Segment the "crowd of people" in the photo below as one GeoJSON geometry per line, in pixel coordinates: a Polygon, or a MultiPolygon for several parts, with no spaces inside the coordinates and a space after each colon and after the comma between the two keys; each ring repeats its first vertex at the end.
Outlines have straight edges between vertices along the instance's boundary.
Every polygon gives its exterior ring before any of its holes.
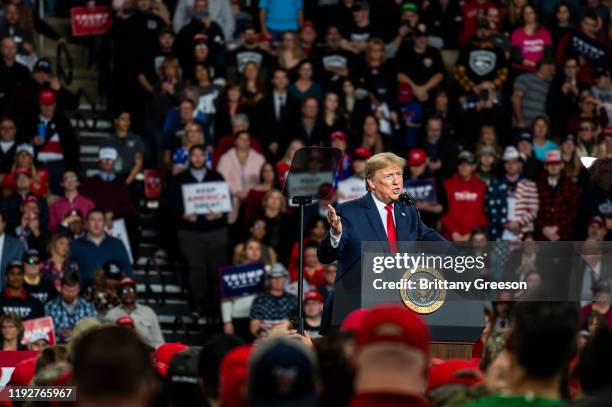
{"type": "MultiPolygon", "coordinates": [[[[487,328],[474,348],[482,363],[428,362],[427,326],[402,310],[368,311],[358,324],[323,339],[318,331],[325,299],[334,284],[336,265],[320,263],[316,248],[327,232],[327,204],[355,199],[365,193],[366,160],[377,153],[393,152],[406,160],[405,189],[414,195],[424,223],[452,241],[612,241],[612,200],[581,163],[582,157],[612,158],[611,5],[609,0],[530,1],[526,0],[258,0],[141,0],[76,2],[85,7],[111,6],[114,24],[108,33],[87,38],[90,65],[100,74],[100,92],[114,116],[114,130],[98,151],[98,174],[86,177],[80,167],[80,139],[67,114],[77,108],[75,95],[54,75],[50,60],[38,57],[32,41],[35,31],[60,42],[80,40],[63,38],[38,15],[38,5],[24,0],[5,0],[0,18],[0,289],[3,350],[45,349],[51,338],[33,335],[25,344],[22,321],[48,316],[53,319],[57,344],[69,344],[69,359],[55,346],[42,353],[57,375],[71,369],[84,397],[140,397],[163,388],[173,406],[195,396],[214,405],[263,405],[280,400],[315,405],[422,405],[425,394],[434,405],[447,405],[460,389],[468,402],[503,389],[525,397],[568,400],[608,385],[600,365],[609,359],[610,277],[601,257],[585,257],[581,318],[566,304],[512,306],[502,299],[487,309],[487,328]],[[164,337],[155,311],[140,302],[132,265],[138,257],[139,216],[143,169],[158,169],[163,179],[157,227],[159,239],[197,317],[204,317],[226,335],[203,346],[211,352],[186,350],[155,375],[145,350],[163,349],[164,337]],[[335,147],[343,153],[331,196],[305,208],[304,309],[306,336],[296,335],[298,248],[298,214],[281,193],[294,153],[304,146],[335,147]],[[229,213],[185,213],[184,186],[217,181],[228,183],[232,207],[229,213]],[[266,272],[263,287],[240,297],[224,297],[218,281],[221,267],[260,264],[266,272]],[[100,322],[106,324],[77,342],[76,334],[100,322]],[[387,336],[376,329],[382,323],[395,326],[387,336]],[[573,346],[586,341],[579,363],[573,346]],[[266,340],[278,333],[298,339],[266,340]],[[443,376],[437,389],[430,386],[436,374],[443,376]],[[128,240],[114,237],[124,226],[128,240]]],[[[538,285],[537,263],[527,245],[507,260],[522,271],[489,278],[515,278],[538,285]]],[[[71,4],[46,0],[47,13],[66,14],[71,4]]],[[[474,405],[522,404],[493,396],[474,405]]]]}

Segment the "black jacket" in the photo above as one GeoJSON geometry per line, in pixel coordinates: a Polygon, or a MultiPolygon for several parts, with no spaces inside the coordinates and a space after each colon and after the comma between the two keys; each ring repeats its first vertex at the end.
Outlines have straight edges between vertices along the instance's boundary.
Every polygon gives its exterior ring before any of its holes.
{"type": "MultiPolygon", "coordinates": [[[[62,113],[57,112],[51,120],[47,123],[46,132],[45,143],[35,148],[37,152],[47,144],[55,133],[58,134],[62,151],[64,158],[64,162],[70,170],[78,170],[80,153],[79,142],[74,129],[68,119],[62,113]]],[[[37,115],[22,122],[19,128],[19,139],[29,143],[38,133],[38,125],[40,119],[37,115]]]]}
{"type": "MultiPolygon", "coordinates": [[[[170,182],[165,193],[165,204],[172,212],[175,217],[177,230],[189,230],[202,232],[206,232],[221,229],[227,227],[227,216],[225,215],[219,219],[212,221],[207,220],[204,215],[199,215],[196,222],[189,222],[183,219],[184,211],[184,207],[182,190],[182,186],[188,184],[198,183],[197,179],[193,177],[189,169],[173,177],[170,182]]],[[[207,170],[203,182],[220,181],[225,181],[222,175],[214,170],[207,170]]]]}

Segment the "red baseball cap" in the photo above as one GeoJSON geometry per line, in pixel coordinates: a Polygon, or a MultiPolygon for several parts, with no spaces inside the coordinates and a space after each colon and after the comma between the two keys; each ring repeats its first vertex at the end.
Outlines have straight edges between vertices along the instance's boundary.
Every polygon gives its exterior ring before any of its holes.
{"type": "Polygon", "coordinates": [[[366,147],[359,147],[354,150],[353,155],[353,159],[364,159],[366,160],[373,156],[371,150],[366,147]]]}
{"type": "Polygon", "coordinates": [[[129,277],[124,277],[126,278],[121,279],[119,286],[120,287],[127,285],[132,285],[130,286],[136,287],[137,284],[135,280],[129,277]]]}
{"type": "Polygon", "coordinates": [[[347,139],[347,134],[342,131],[336,131],[332,133],[331,132],[330,139],[332,141],[335,139],[340,139],[346,141],[347,139]]]}
{"type": "Polygon", "coordinates": [[[115,321],[118,326],[131,327],[135,327],[135,323],[133,318],[127,315],[125,315],[120,317],[115,321]]]}
{"type": "Polygon", "coordinates": [[[482,382],[483,378],[482,373],[471,361],[460,359],[450,359],[442,363],[430,366],[429,375],[428,392],[443,385],[450,384],[463,384],[467,386],[472,386],[482,382]]]}
{"type": "Polygon", "coordinates": [[[42,105],[51,105],[56,103],[56,99],[55,94],[56,93],[51,90],[42,90],[39,95],[39,104],[42,105]]]}
{"type": "Polygon", "coordinates": [[[241,345],[228,353],[223,359],[221,363],[219,372],[220,382],[220,398],[224,406],[229,407],[241,407],[247,404],[245,399],[245,392],[243,389],[246,385],[248,374],[248,361],[252,347],[252,345],[241,345]]]}
{"type": "Polygon", "coordinates": [[[323,296],[320,292],[312,290],[313,291],[309,291],[304,294],[304,302],[309,301],[315,301],[324,302],[324,300],[323,296]]]}
{"type": "Polygon", "coordinates": [[[36,363],[37,361],[37,357],[32,357],[21,361],[16,365],[10,380],[9,385],[16,386],[28,386],[32,380],[35,374],[36,363]]]}
{"type": "Polygon", "coordinates": [[[412,311],[404,307],[394,304],[377,306],[368,310],[356,331],[356,340],[359,348],[372,344],[382,342],[394,342],[406,345],[423,351],[427,355],[429,352],[430,330],[422,318],[412,311]]]}
{"type": "Polygon", "coordinates": [[[23,206],[25,206],[29,204],[34,204],[38,206],[38,199],[36,196],[32,195],[29,195],[25,197],[22,203],[23,206]]]}
{"type": "Polygon", "coordinates": [[[155,369],[163,376],[164,376],[172,360],[173,356],[177,353],[182,351],[188,349],[188,346],[179,342],[173,343],[166,343],[158,347],[154,354],[155,369]]]}
{"type": "Polygon", "coordinates": [[[347,331],[356,332],[361,325],[363,319],[368,311],[364,309],[356,309],[349,313],[343,321],[340,327],[341,331],[347,331]]]}
{"type": "Polygon", "coordinates": [[[560,150],[549,150],[548,152],[547,150],[545,157],[544,164],[557,164],[562,163],[562,159],[560,150]]]}
{"type": "Polygon", "coordinates": [[[423,165],[426,161],[427,157],[427,154],[425,150],[421,148],[413,148],[409,151],[408,158],[408,165],[411,166],[419,166],[423,165]]]}

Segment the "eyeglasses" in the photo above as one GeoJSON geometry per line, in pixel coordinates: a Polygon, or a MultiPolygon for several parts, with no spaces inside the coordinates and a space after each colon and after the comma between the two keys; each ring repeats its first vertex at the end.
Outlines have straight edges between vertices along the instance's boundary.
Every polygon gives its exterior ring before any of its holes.
{"type": "Polygon", "coordinates": [[[73,175],[74,176],[68,176],[64,177],[64,181],[66,182],[71,181],[75,181],[79,178],[78,177],[73,175]]]}
{"type": "Polygon", "coordinates": [[[580,126],[579,131],[594,131],[594,129],[590,127],[581,127],[580,126]]]}

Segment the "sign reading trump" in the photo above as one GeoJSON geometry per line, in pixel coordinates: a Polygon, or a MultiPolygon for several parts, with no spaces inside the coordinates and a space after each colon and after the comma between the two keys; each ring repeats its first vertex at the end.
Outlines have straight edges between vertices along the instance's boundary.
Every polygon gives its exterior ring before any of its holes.
{"type": "Polygon", "coordinates": [[[224,299],[234,298],[254,294],[258,292],[263,288],[265,280],[265,272],[263,263],[253,263],[249,264],[234,266],[229,266],[221,268],[219,272],[221,292],[224,299]]]}
{"type": "Polygon", "coordinates": [[[101,35],[106,33],[110,28],[112,24],[112,9],[107,6],[97,6],[92,8],[86,7],[75,7],[71,9],[71,18],[72,34],[75,36],[82,36],[101,35]]]}
{"type": "Polygon", "coordinates": [[[187,184],[182,186],[183,201],[186,214],[196,214],[200,215],[214,213],[226,213],[230,212],[232,208],[230,193],[227,182],[210,182],[187,184]]]}

